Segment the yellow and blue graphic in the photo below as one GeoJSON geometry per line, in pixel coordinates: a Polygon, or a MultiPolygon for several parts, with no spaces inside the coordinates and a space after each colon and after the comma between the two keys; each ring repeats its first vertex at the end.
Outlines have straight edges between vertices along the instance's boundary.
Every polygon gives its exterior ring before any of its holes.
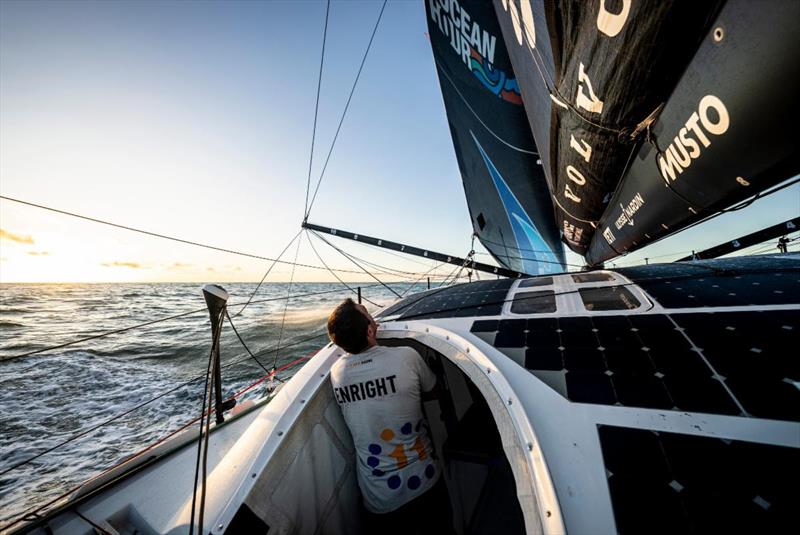
{"type": "MultiPolygon", "coordinates": [[[[532,275],[562,272],[563,268],[550,247],[546,243],[523,207],[479,142],[473,132],[469,131],[483,159],[493,183],[501,200],[511,226],[516,246],[511,246],[522,265],[521,271],[532,275]]],[[[508,264],[512,265],[510,257],[508,264]]]]}
{"type": "Polygon", "coordinates": [[[379,433],[380,440],[370,444],[368,448],[370,455],[366,458],[366,463],[372,470],[372,475],[378,478],[386,477],[387,473],[392,473],[385,481],[388,488],[392,490],[398,490],[404,484],[403,476],[407,477],[405,483],[410,490],[417,490],[422,484],[423,478],[430,479],[434,478],[436,474],[436,468],[425,449],[421,434],[419,434],[409,449],[406,449],[406,442],[402,441],[403,436],[411,435],[412,429],[418,433],[423,426],[425,421],[421,420],[413,427],[411,422],[407,422],[402,425],[397,434],[394,429],[386,428],[379,433]],[[409,457],[414,465],[419,461],[430,460],[422,471],[408,475],[403,469],[409,467],[409,457]],[[381,454],[393,460],[381,467],[381,454]]]}

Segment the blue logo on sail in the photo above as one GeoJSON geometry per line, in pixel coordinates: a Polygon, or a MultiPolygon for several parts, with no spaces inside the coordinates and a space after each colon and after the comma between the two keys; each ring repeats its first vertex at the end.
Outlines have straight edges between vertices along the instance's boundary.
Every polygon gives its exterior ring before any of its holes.
{"type": "Polygon", "coordinates": [[[474,134],[470,132],[482,156],[508,216],[516,244],[515,251],[510,252],[508,256],[517,256],[522,264],[522,271],[531,275],[562,272],[563,268],[553,252],[543,239],[528,215],[476,138],[474,134]]]}

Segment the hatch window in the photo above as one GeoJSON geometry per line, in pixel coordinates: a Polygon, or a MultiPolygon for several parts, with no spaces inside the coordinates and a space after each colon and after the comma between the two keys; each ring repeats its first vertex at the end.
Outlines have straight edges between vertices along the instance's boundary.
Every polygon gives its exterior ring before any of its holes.
{"type": "Polygon", "coordinates": [[[609,273],[597,272],[590,272],[588,273],[575,274],[571,275],[573,280],[577,283],[582,283],[603,282],[612,281],[613,277],[609,273]]]}
{"type": "Polygon", "coordinates": [[[629,310],[638,308],[641,304],[639,300],[626,288],[618,286],[610,287],[596,287],[579,289],[580,295],[586,309],[590,311],[598,311],[629,310]]]}
{"type": "Polygon", "coordinates": [[[529,292],[517,292],[514,297],[511,308],[511,313],[522,314],[551,313],[556,311],[555,295],[553,291],[533,291],[529,292]]]}
{"type": "Polygon", "coordinates": [[[549,286],[553,284],[553,277],[537,277],[535,278],[530,278],[522,280],[519,285],[519,288],[526,288],[544,286],[549,286]]]}

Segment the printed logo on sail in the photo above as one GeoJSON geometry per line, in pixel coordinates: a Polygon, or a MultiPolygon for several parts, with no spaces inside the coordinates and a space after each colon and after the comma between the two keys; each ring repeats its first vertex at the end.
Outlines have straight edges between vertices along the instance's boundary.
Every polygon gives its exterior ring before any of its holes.
{"type": "Polygon", "coordinates": [[[444,36],[450,38],[450,45],[477,79],[488,89],[500,98],[508,102],[520,105],[522,102],[520,90],[516,78],[510,77],[504,70],[494,68],[494,60],[497,41],[497,37],[484,30],[480,26],[458,2],[453,0],[429,0],[430,16],[444,36]]]}
{"type": "Polygon", "coordinates": [[[637,193],[627,206],[620,204],[621,214],[617,219],[615,223],[617,230],[619,230],[626,224],[633,226],[634,222],[633,217],[645,202],[642,198],[641,193],[637,193]]]}
{"type": "Polygon", "coordinates": [[[612,232],[610,227],[607,227],[603,232],[602,234],[605,239],[609,245],[613,243],[615,241],[615,237],[613,233],[612,232]]]}
{"type": "Polygon", "coordinates": [[[730,123],[730,118],[726,107],[720,99],[712,95],[706,95],[700,100],[697,111],[693,112],[672,142],[663,153],[658,155],[659,169],[666,183],[677,180],[678,176],[690,166],[693,160],[700,157],[703,149],[708,148],[712,142],[707,133],[714,136],[720,136],[728,130],[730,123]],[[695,135],[690,137],[689,132],[695,135]]]}

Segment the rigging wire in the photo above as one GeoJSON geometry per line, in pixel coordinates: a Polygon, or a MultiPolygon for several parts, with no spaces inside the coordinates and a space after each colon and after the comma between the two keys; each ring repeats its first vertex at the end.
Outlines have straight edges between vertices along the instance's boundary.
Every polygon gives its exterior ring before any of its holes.
{"type": "MultiPolygon", "coordinates": [[[[293,268],[290,276],[290,280],[288,286],[286,300],[282,317],[280,330],[278,339],[278,343],[275,352],[275,356],[271,367],[274,369],[279,355],[280,347],[284,330],[286,316],[288,309],[289,302],[291,298],[291,293],[295,269],[293,268]]],[[[295,265],[300,251],[301,240],[298,240],[295,257],[295,265]]]]}
{"type": "Polygon", "coordinates": [[[253,298],[256,294],[271,271],[277,263],[277,262],[285,253],[294,242],[300,235],[302,231],[299,231],[285,247],[277,257],[276,261],[273,261],[265,273],[256,287],[251,294],[248,300],[236,314],[234,314],[234,317],[238,317],[248,306],[251,302],[253,298]]]}
{"type": "MultiPolygon", "coordinates": [[[[72,217],[130,231],[150,236],[208,249],[261,260],[272,261],[283,264],[291,265],[290,262],[254,254],[224,248],[153,232],[82,215],[75,213],[6,196],[0,194],[0,199],[49,211],[72,217]]],[[[298,264],[299,266],[307,268],[320,270],[331,269],[318,266],[303,264],[298,264]]],[[[356,271],[334,268],[336,271],[348,273],[360,273],[356,271]]]]}
{"type": "MultiPolygon", "coordinates": [[[[406,275],[417,276],[424,272],[411,272],[388,267],[366,260],[355,255],[348,251],[346,251],[342,248],[348,255],[364,264],[366,264],[387,275],[394,276],[406,275]]],[[[405,256],[397,255],[396,256],[409,260],[407,252],[405,256]]],[[[363,242],[357,242],[373,247],[378,247],[371,244],[363,242]]],[[[386,252],[390,252],[390,251],[381,248],[379,249],[386,252]]],[[[423,264],[427,267],[428,267],[428,264],[423,264]]],[[[429,273],[430,271],[424,273],[429,273]]]]}
{"type": "MultiPolygon", "coordinates": [[[[142,455],[176,435],[198,421],[199,417],[193,419],[130,456],[87,480],[45,503],[28,509],[8,524],[0,527],[0,532],[4,532],[21,521],[35,522],[43,518],[38,512],[45,509],[71,495],[89,482],[96,481],[104,475],[127,462],[142,455]]],[[[265,376],[237,392],[228,399],[236,399],[268,378],[270,376],[265,376]]],[[[283,371],[311,357],[306,355],[278,368],[276,372],[283,371]]],[[[113,484],[125,475],[123,474],[107,481],[90,492],[94,493],[113,484]]]]}
{"type": "Polygon", "coordinates": [[[364,268],[357,262],[346,253],[331,243],[321,235],[314,231],[311,233],[317,237],[344,256],[368,275],[394,294],[398,297],[401,297],[401,295],[383,282],[370,272],[364,268]]]}
{"type": "MultiPolygon", "coordinates": [[[[13,465],[0,472],[0,476],[29,463],[45,454],[94,431],[166,395],[207,376],[201,375],[179,385],[104,421],[99,424],[72,436],[58,444],[13,465]]],[[[682,280],[688,280],[704,276],[701,272],[697,274],[683,275],[664,277],[654,277],[616,285],[609,287],[622,287],[640,284],[644,282],[660,282],[682,280]]],[[[687,264],[685,265],[706,269],[718,274],[745,273],[741,270],[729,272],[701,264],[687,264]]],[[[398,315],[418,302],[415,300],[392,312],[392,316],[398,315]]],[[[324,332],[285,346],[296,345],[325,335],[324,332]]],[[[456,311],[475,307],[475,305],[455,307],[451,309],[445,309],[437,312],[456,311]]],[[[786,268],[767,270],[750,270],[749,273],[776,272],[785,270],[786,268]]],[[[577,293],[580,290],[569,290],[553,294],[553,296],[577,293]]],[[[250,357],[246,357],[220,367],[223,369],[234,365],[250,357]]],[[[502,304],[513,300],[513,298],[490,303],[482,303],[482,305],[491,304],[502,304]]],[[[427,312],[401,318],[405,320],[421,316],[425,316],[427,312]]],[[[433,292],[438,293],[450,287],[441,287],[433,292]]],[[[548,294],[547,298],[552,297],[548,294]]]]}
{"type": "MultiPolygon", "coordinates": [[[[208,312],[206,307],[198,309],[130,326],[79,339],[69,342],[20,354],[13,355],[0,359],[0,364],[34,355],[48,352],[83,343],[89,341],[133,330],[195,314],[208,312]]],[[[337,289],[301,294],[296,294],[294,298],[315,296],[341,292],[337,289]]],[[[285,297],[277,297],[260,300],[250,301],[250,304],[257,304],[277,301],[285,299],[285,297]]],[[[380,284],[371,284],[363,287],[370,288],[380,286],[380,284]]]]}
{"type": "Polygon", "coordinates": [[[363,56],[356,76],[345,106],[341,116],[332,142],[313,194],[310,204],[307,205],[304,216],[304,221],[307,221],[317,195],[321,183],[339,134],[361,74],[380,22],[388,0],[384,0],[369,41],[363,56]]]}
{"type": "Polygon", "coordinates": [[[182,313],[122,328],[83,338],[69,342],[53,346],[20,354],[10,356],[0,359],[0,364],[37,354],[48,352],[85,342],[121,333],[155,324],[207,311],[207,308],[204,308],[182,313]]]}
{"type": "Polygon", "coordinates": [[[433,266],[429,271],[424,273],[409,286],[401,294],[401,298],[404,296],[424,278],[430,273],[435,270],[442,266],[445,262],[440,262],[433,266]]]}
{"type": "Polygon", "coordinates": [[[311,148],[310,151],[308,172],[306,193],[304,210],[304,214],[308,214],[308,202],[313,161],[315,140],[319,106],[321,85],[324,61],[327,32],[330,8],[330,0],[328,0],[326,6],[325,20],[323,33],[322,48],[319,70],[318,79],[318,85],[316,95],[314,118],[312,132],[311,148]]]}
{"type": "MultiPolygon", "coordinates": [[[[312,249],[317,257],[323,265],[327,266],[327,265],[315,247],[307,232],[306,233],[306,237],[312,249]]],[[[330,271],[331,274],[343,285],[354,294],[358,296],[358,292],[346,283],[334,272],[330,271]]],[[[362,299],[368,302],[377,307],[382,308],[382,305],[379,304],[363,296],[362,295],[362,299]]]]}
{"type": "MultiPolygon", "coordinates": [[[[91,427],[72,435],[66,439],[59,443],[12,465],[0,471],[0,477],[37,459],[76,440],[112,423],[127,415],[132,413],[176,391],[200,380],[206,378],[205,373],[197,376],[142,402],[131,408],[112,416],[105,420],[91,427]]],[[[327,335],[326,331],[302,339],[283,346],[283,349],[302,344],[327,335]]],[[[249,354],[244,356],[224,365],[219,366],[221,370],[229,368],[250,359],[249,354]]],[[[270,352],[275,346],[271,346],[257,350],[254,354],[257,355],[270,352]]]]}
{"type": "MultiPolygon", "coordinates": [[[[540,253],[555,255],[555,252],[548,250],[536,250],[519,247],[499,242],[480,236],[479,237],[480,243],[487,243],[502,246],[507,249],[523,252],[540,253]]],[[[516,259],[533,260],[544,263],[562,265],[562,262],[531,259],[509,255],[507,250],[505,255],[500,254],[496,255],[502,258],[516,259]]],[[[563,266],[566,266],[578,268],[582,268],[585,266],[563,262],[563,266]]],[[[476,253],[479,254],[487,254],[485,253],[476,253]]]]}

